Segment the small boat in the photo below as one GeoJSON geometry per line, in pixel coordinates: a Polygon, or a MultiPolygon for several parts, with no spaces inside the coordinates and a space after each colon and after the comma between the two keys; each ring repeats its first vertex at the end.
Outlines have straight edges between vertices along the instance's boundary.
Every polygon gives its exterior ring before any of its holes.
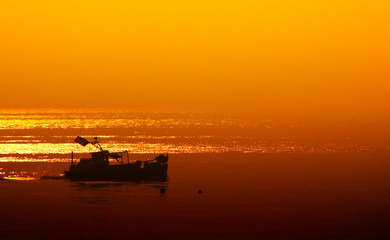
{"type": "Polygon", "coordinates": [[[136,160],[138,161],[129,162],[129,156],[128,151],[111,153],[108,151],[102,148],[96,137],[95,136],[95,141],[91,142],[79,136],[74,141],[84,146],[90,144],[98,148],[98,152],[90,152],[91,157],[80,159],[78,163],[74,163],[72,152],[72,159],[69,171],[64,172],[66,178],[77,181],[87,181],[122,180],[133,180],[137,181],[144,180],[153,180],[164,181],[167,179],[168,161],[168,154],[163,154],[156,157],[152,160],[142,161],[136,160]],[[110,159],[115,159],[114,164],[110,163],[110,159]],[[126,159],[128,163],[124,163],[126,159]]]}

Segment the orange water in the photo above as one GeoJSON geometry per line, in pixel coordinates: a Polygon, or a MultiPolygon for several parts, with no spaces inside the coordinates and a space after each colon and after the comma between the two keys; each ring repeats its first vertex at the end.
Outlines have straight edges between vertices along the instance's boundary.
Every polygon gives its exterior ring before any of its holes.
{"type": "Polygon", "coordinates": [[[66,109],[37,109],[33,110],[15,109],[7,110],[3,109],[0,113],[0,162],[17,161],[69,161],[71,151],[77,154],[90,152],[96,149],[90,145],[83,147],[73,142],[74,138],[80,135],[92,140],[94,136],[98,136],[104,148],[113,151],[129,150],[133,154],[182,153],[218,153],[229,152],[262,153],[366,152],[390,151],[389,124],[374,122],[349,122],[327,121],[308,119],[282,119],[248,115],[240,115],[232,113],[210,113],[190,111],[136,110],[66,109]]]}
{"type": "Polygon", "coordinates": [[[6,179],[0,181],[0,239],[217,239],[390,239],[390,175],[388,170],[390,166],[389,129],[386,123],[324,121],[309,119],[283,119],[236,115],[232,113],[214,113],[138,110],[3,110],[0,115],[0,177],[6,179]],[[82,147],[72,141],[79,135],[91,140],[98,135],[104,149],[114,151],[129,150],[131,159],[150,159],[158,153],[170,153],[168,173],[168,180],[163,182],[71,182],[63,179],[57,180],[68,167],[72,150],[76,159],[96,150],[92,146],[82,147]],[[162,187],[166,189],[166,194],[159,194],[162,187]],[[40,180],[43,175],[48,178],[40,180]]]}

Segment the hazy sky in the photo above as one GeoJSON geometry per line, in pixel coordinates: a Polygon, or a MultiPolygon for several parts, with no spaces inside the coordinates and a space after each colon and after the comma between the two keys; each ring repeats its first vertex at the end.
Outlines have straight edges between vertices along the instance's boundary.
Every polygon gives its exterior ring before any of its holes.
{"type": "Polygon", "coordinates": [[[309,0],[201,1],[160,1],[100,0],[35,1],[1,0],[0,5],[0,107],[144,107],[228,109],[239,109],[265,113],[330,114],[390,116],[390,1],[331,0],[317,1],[309,0]]]}

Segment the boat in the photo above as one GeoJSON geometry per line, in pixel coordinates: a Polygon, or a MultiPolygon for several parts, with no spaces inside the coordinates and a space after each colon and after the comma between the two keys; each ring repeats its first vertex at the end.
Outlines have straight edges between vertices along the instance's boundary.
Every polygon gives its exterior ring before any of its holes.
{"type": "Polygon", "coordinates": [[[159,155],[151,160],[142,161],[138,160],[130,162],[128,151],[120,152],[109,152],[108,150],[104,150],[98,141],[97,137],[95,137],[93,143],[84,138],[78,136],[74,141],[84,146],[90,144],[96,147],[99,150],[95,152],[90,152],[91,158],[82,158],[76,163],[73,158],[73,151],[72,153],[71,164],[69,170],[64,172],[65,178],[76,181],[94,181],[117,180],[133,180],[137,181],[148,180],[153,180],[164,181],[167,179],[168,161],[168,154],[164,155],[164,154],[159,155]]]}

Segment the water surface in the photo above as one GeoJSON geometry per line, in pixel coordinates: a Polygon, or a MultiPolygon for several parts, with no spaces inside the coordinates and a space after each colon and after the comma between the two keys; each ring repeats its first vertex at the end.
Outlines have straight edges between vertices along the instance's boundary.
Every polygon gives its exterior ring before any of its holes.
{"type": "Polygon", "coordinates": [[[388,130],[385,125],[373,125],[368,122],[348,125],[338,122],[326,122],[306,120],[272,119],[228,113],[214,113],[138,110],[3,110],[0,115],[0,176],[6,180],[0,180],[0,239],[7,239],[184,239],[388,239],[390,235],[390,175],[388,171],[390,164],[388,130]],[[149,159],[160,153],[170,153],[168,180],[163,182],[73,182],[58,178],[68,167],[72,150],[76,158],[86,156],[89,151],[96,151],[92,146],[82,147],[72,141],[79,135],[89,138],[98,136],[104,148],[114,151],[130,150],[131,159],[149,159]],[[160,194],[161,187],[167,190],[165,194],[160,194]]]}

